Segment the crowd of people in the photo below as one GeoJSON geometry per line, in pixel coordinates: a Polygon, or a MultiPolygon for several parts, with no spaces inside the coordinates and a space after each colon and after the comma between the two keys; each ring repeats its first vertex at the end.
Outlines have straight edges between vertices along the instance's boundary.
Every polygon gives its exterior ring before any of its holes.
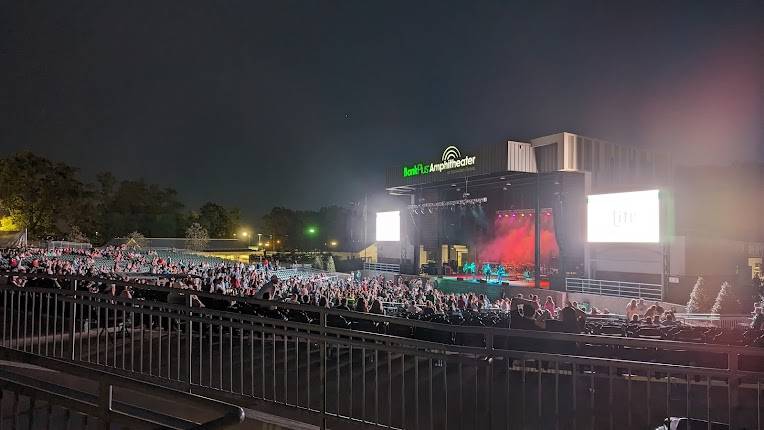
{"type": "MultiPolygon", "coordinates": [[[[443,292],[421,278],[409,281],[386,279],[382,277],[363,278],[354,276],[342,278],[319,273],[283,270],[275,260],[249,264],[204,257],[178,252],[139,251],[122,246],[85,249],[47,249],[35,248],[0,251],[0,268],[23,273],[42,273],[50,275],[82,275],[167,286],[173,292],[167,300],[178,301],[188,293],[196,306],[205,306],[191,291],[215,293],[375,314],[404,314],[408,317],[423,318],[440,315],[453,319],[488,312],[508,314],[511,328],[544,329],[549,325],[555,325],[565,331],[579,332],[585,329],[587,319],[611,316],[610,310],[593,308],[587,310],[576,302],[556,303],[551,295],[543,300],[536,294],[505,297],[492,301],[486,295],[469,293],[459,294],[443,292]]],[[[633,299],[625,308],[625,322],[647,326],[673,326],[678,324],[673,310],[666,310],[658,301],[649,306],[643,299],[633,299]]],[[[92,290],[132,298],[133,290],[104,283],[92,282],[84,287],[92,290]]],[[[24,277],[10,277],[15,286],[23,286],[28,280],[24,277]]],[[[760,307],[754,323],[762,325],[764,321],[760,307]]]]}

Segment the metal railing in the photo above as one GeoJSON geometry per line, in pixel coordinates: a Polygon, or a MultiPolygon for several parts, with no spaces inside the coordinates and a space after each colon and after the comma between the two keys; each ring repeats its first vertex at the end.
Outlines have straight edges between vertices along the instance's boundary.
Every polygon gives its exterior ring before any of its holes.
{"type": "Polygon", "coordinates": [[[594,279],[574,278],[565,278],[566,292],[577,293],[592,294],[628,298],[642,298],[652,300],[663,300],[663,289],[660,284],[656,284],[629,282],[614,281],[594,279]]]}
{"type": "MultiPolygon", "coordinates": [[[[319,425],[425,429],[472,428],[645,428],[670,415],[679,414],[738,427],[761,427],[762,392],[764,352],[760,349],[657,340],[530,331],[491,327],[459,326],[196,292],[199,297],[233,301],[247,308],[241,313],[101,295],[77,290],[75,284],[89,278],[57,276],[62,285],[72,284],[72,290],[0,286],[3,307],[0,344],[13,350],[76,362],[132,377],[272,411],[319,425]],[[273,306],[290,315],[287,320],[273,306]]],[[[164,288],[109,280],[105,282],[167,292],[164,288]]]]}
{"type": "Polygon", "coordinates": [[[46,244],[47,249],[65,248],[74,249],[89,249],[94,248],[92,244],[85,242],[60,241],[47,241],[46,244]]]}
{"type": "Polygon", "coordinates": [[[363,270],[385,272],[396,273],[400,273],[400,264],[384,263],[374,263],[364,262],[363,265],[363,270]]]}
{"type": "Polygon", "coordinates": [[[110,428],[111,424],[124,428],[155,428],[213,430],[224,429],[244,421],[244,410],[234,405],[122,376],[59,360],[0,347],[0,358],[26,364],[24,368],[14,370],[12,366],[0,366],[0,426],[8,420],[11,428],[81,428],[87,428],[90,422],[96,421],[100,428],[110,428]],[[214,417],[201,422],[196,417],[188,417],[151,407],[151,402],[158,398],[173,405],[172,411],[191,409],[202,415],[211,415],[214,417]],[[45,373],[55,369],[58,381],[50,377],[41,378],[33,373],[38,368],[45,373]],[[79,386],[95,385],[95,390],[89,391],[79,386]],[[29,367],[30,362],[39,368],[29,367]]]}
{"type": "Polygon", "coordinates": [[[706,326],[717,327],[727,329],[749,327],[752,321],[752,317],[750,314],[724,315],[709,313],[676,313],[675,316],[677,320],[689,325],[698,326],[706,326]]]}

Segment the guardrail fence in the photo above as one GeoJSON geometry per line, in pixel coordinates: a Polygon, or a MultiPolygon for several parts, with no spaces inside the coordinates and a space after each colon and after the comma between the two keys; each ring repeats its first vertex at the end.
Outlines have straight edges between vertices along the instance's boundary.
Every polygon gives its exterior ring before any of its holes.
{"type": "Polygon", "coordinates": [[[728,329],[745,327],[746,328],[751,325],[752,318],[752,314],[729,315],[725,315],[705,313],[677,313],[675,315],[677,320],[689,325],[698,326],[716,327],[721,328],[728,329]]]}
{"type": "MultiPolygon", "coordinates": [[[[235,299],[238,312],[169,304],[153,299],[129,299],[77,290],[77,285],[93,279],[58,276],[59,283],[71,289],[0,286],[2,312],[0,346],[36,356],[52,357],[221,399],[249,407],[265,407],[294,418],[338,429],[355,427],[420,429],[595,428],[649,428],[670,415],[688,416],[737,428],[761,426],[763,370],[764,352],[760,349],[654,340],[449,325],[197,292],[198,297],[228,304],[235,299]]],[[[115,281],[105,281],[159,293],[165,288],[115,281]]]]}
{"type": "Polygon", "coordinates": [[[0,347],[0,358],[25,363],[24,368],[16,368],[11,365],[0,366],[0,427],[16,429],[65,428],[109,428],[113,425],[122,428],[153,428],[214,430],[223,429],[242,422],[244,418],[244,410],[237,406],[125,377],[71,363],[0,347]],[[38,373],[49,373],[49,369],[55,369],[57,378],[41,378],[38,373]],[[158,400],[172,406],[164,409],[151,406],[158,400]],[[98,388],[92,391],[81,387],[92,385],[98,388]],[[196,417],[189,417],[188,410],[194,410],[196,417]],[[28,363],[34,363],[43,367],[29,367],[28,363]],[[199,416],[212,416],[207,419],[199,420],[199,416]]]}
{"type": "Polygon", "coordinates": [[[384,263],[372,263],[364,262],[363,265],[363,270],[370,271],[384,272],[395,273],[400,273],[400,264],[384,263]]]}
{"type": "Polygon", "coordinates": [[[578,278],[567,278],[565,283],[567,292],[576,293],[593,294],[629,298],[642,298],[650,300],[663,300],[663,287],[659,284],[640,283],[578,278]]]}

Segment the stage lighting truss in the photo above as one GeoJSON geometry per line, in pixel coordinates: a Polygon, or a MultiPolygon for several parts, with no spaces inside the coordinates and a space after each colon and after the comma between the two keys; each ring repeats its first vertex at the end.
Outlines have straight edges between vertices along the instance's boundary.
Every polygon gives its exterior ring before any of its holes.
{"type": "Polygon", "coordinates": [[[428,203],[423,203],[415,205],[409,205],[408,208],[412,214],[431,214],[440,209],[445,209],[449,208],[453,210],[456,207],[478,206],[487,202],[487,197],[482,197],[480,198],[464,199],[449,201],[434,202],[428,203]]]}
{"type": "MultiPolygon", "coordinates": [[[[516,210],[500,210],[496,212],[498,219],[507,218],[527,217],[531,217],[535,215],[535,209],[518,209],[516,210]]],[[[552,216],[552,208],[542,208],[541,211],[542,216],[552,216]]]]}

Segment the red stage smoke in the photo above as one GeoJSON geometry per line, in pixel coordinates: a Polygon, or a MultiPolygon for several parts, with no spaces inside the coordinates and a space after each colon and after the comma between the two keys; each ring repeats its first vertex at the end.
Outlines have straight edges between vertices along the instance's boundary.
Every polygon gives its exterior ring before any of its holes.
{"type": "MultiPolygon", "coordinates": [[[[488,262],[501,263],[507,266],[525,266],[534,264],[534,239],[535,223],[534,216],[518,216],[511,216],[499,217],[495,222],[494,228],[495,234],[493,239],[478,248],[478,256],[481,262],[488,262]]],[[[552,258],[556,258],[560,255],[554,231],[553,216],[542,213],[541,222],[541,265],[549,266],[552,258]]]]}

